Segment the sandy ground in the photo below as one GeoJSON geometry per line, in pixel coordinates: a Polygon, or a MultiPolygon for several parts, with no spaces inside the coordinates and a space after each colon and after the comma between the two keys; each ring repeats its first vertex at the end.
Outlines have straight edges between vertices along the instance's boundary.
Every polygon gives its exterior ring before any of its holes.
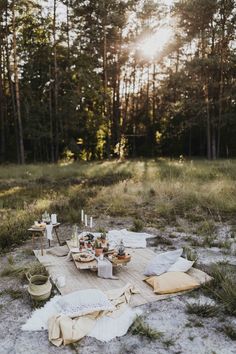
{"type": "MultiPolygon", "coordinates": [[[[144,319],[148,324],[159,331],[163,332],[163,337],[159,340],[150,340],[130,333],[120,338],[115,339],[108,343],[102,343],[92,338],[86,337],[79,344],[60,348],[56,348],[48,342],[46,331],[36,332],[21,332],[21,327],[31,315],[32,309],[32,304],[26,289],[27,285],[19,279],[8,277],[1,277],[0,284],[0,354],[39,354],[70,353],[93,354],[97,353],[112,354],[134,353],[139,354],[168,354],[181,354],[231,354],[236,353],[236,343],[224,334],[221,329],[224,324],[236,324],[236,318],[219,314],[211,318],[202,318],[195,315],[186,314],[186,303],[191,302],[208,302],[212,300],[194,292],[166,300],[155,302],[142,306],[144,319]],[[4,293],[4,289],[22,290],[22,295],[18,300],[4,293]]],[[[156,250],[164,250],[187,246],[196,235],[184,232],[180,232],[175,228],[168,227],[161,231],[149,226],[145,231],[157,235],[157,239],[150,239],[149,246],[156,250]],[[163,238],[169,240],[169,246],[159,240],[163,238]]],[[[235,238],[230,237],[230,249],[215,247],[208,248],[204,247],[191,247],[198,253],[198,264],[207,265],[220,261],[228,261],[236,266],[235,247],[235,238]]],[[[30,240],[22,246],[15,249],[0,258],[1,270],[8,263],[9,255],[13,256],[16,265],[33,261],[34,257],[26,254],[25,250],[31,247],[30,240]]],[[[107,228],[129,228],[132,224],[131,219],[117,219],[107,218],[99,222],[107,228]]],[[[221,224],[218,227],[218,237],[221,241],[228,239],[230,232],[230,226],[221,224]]],[[[65,226],[61,228],[60,233],[65,239],[70,237],[71,229],[65,226]]]]}

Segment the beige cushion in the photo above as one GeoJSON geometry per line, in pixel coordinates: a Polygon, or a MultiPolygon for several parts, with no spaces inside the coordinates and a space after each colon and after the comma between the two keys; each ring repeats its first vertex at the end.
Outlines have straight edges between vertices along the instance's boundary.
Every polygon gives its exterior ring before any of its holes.
{"type": "Polygon", "coordinates": [[[145,279],[146,282],[153,287],[154,292],[158,294],[169,294],[193,289],[199,287],[200,285],[194,278],[185,273],[181,272],[168,272],[158,276],[153,276],[145,279]]]}

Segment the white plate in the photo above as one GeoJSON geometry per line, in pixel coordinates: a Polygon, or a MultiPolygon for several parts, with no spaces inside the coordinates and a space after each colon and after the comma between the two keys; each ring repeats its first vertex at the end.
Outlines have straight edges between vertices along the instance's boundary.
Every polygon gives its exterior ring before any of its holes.
{"type": "Polygon", "coordinates": [[[81,252],[80,248],[71,248],[70,252],[71,251],[73,253],[80,253],[81,252]]]}

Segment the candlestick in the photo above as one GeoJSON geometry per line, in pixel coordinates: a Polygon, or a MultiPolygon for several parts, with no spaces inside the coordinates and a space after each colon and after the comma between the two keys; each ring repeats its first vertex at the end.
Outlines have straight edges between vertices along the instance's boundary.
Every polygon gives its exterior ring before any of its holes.
{"type": "Polygon", "coordinates": [[[84,219],[84,210],[82,208],[81,213],[81,220],[83,223],[84,219]]]}
{"type": "Polygon", "coordinates": [[[88,226],[87,219],[87,215],[86,213],[84,218],[85,224],[86,228],[88,226]]]}
{"type": "Polygon", "coordinates": [[[91,215],[90,220],[90,228],[94,227],[93,226],[93,217],[91,215]]]}

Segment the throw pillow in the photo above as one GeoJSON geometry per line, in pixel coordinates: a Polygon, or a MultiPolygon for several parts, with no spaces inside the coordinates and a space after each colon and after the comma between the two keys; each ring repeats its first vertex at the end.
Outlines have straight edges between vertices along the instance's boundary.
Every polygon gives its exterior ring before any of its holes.
{"type": "Polygon", "coordinates": [[[80,290],[64,296],[59,299],[55,304],[57,309],[60,314],[66,315],[73,318],[78,316],[85,315],[97,311],[113,311],[114,307],[105,294],[101,290],[97,289],[87,289],[85,290],[80,290]]]}
{"type": "Polygon", "coordinates": [[[194,263],[194,261],[190,261],[184,258],[180,257],[179,258],[168,270],[168,272],[186,272],[191,268],[194,263]]]}
{"type": "Polygon", "coordinates": [[[177,260],[181,255],[183,251],[183,249],[177,249],[177,250],[165,252],[155,256],[150,262],[146,268],[144,274],[144,275],[148,276],[157,275],[161,275],[161,274],[166,272],[177,260]]]}

